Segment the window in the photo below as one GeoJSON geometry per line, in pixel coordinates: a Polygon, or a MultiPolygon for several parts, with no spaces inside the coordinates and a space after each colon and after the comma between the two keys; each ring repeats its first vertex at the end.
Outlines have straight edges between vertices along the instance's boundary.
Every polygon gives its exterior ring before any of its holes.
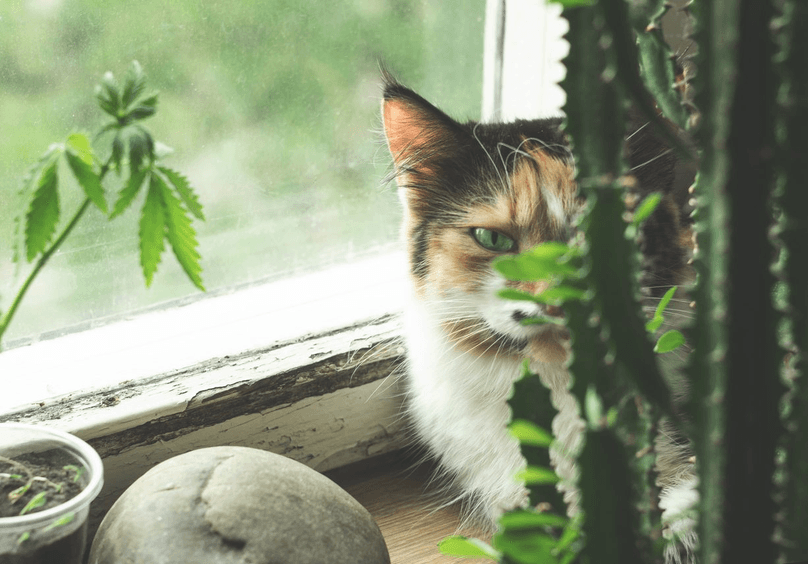
{"type": "MultiPolygon", "coordinates": [[[[355,0],[347,2],[210,2],[202,0],[123,2],[90,2],[86,0],[21,0],[0,6],[0,179],[0,241],[11,242],[19,182],[26,168],[50,145],[77,128],[95,132],[103,121],[91,94],[105,70],[122,76],[132,59],[138,59],[160,97],[157,115],[149,124],[156,138],[177,150],[168,162],[189,176],[204,203],[207,222],[197,224],[205,285],[212,294],[319,268],[392,247],[398,235],[399,207],[393,190],[382,185],[389,161],[378,132],[379,61],[384,61],[407,82],[460,116],[479,116],[482,66],[484,2],[429,2],[421,0],[355,0]]],[[[167,252],[151,288],[145,289],[137,255],[137,214],[135,208],[111,223],[93,209],[33,286],[4,340],[6,348],[158,304],[199,296],[167,252]]],[[[21,279],[10,263],[10,244],[0,249],[0,295],[6,307],[21,279]]],[[[61,207],[66,218],[79,202],[64,196],[76,192],[65,186],[61,207]]]]}
{"type": "MultiPolygon", "coordinates": [[[[172,165],[186,173],[200,192],[208,220],[197,225],[208,293],[202,300],[167,253],[151,289],[145,289],[137,265],[137,214],[134,209],[111,224],[99,213],[89,215],[35,283],[7,336],[0,371],[21,385],[0,402],[0,415],[59,421],[82,430],[100,392],[108,406],[152,388],[170,387],[176,374],[205,375],[173,399],[179,401],[237,384],[244,373],[227,369],[227,359],[258,359],[251,367],[268,380],[279,371],[270,352],[335,333],[355,339],[323,345],[330,350],[298,358],[290,364],[302,369],[331,354],[336,358],[366,346],[387,346],[384,363],[402,352],[394,347],[405,266],[396,242],[400,212],[393,189],[382,186],[389,160],[378,130],[379,60],[387,62],[407,83],[457,117],[529,117],[558,114],[564,95],[556,85],[565,46],[559,6],[528,0],[498,0],[458,5],[418,1],[357,0],[341,7],[287,3],[214,3],[189,0],[170,4],[31,0],[0,8],[0,125],[7,134],[0,139],[0,229],[6,242],[12,238],[16,187],[23,171],[48,145],[79,126],[95,127],[100,117],[90,93],[103,68],[123,72],[130,58],[139,58],[161,96],[161,107],[152,127],[156,137],[177,148],[172,165]]],[[[20,278],[7,244],[1,249],[2,297],[8,300],[20,278]]],[[[161,413],[156,404],[138,403],[142,416],[161,413]]],[[[65,211],[78,204],[68,197],[60,204],[65,211]]]]}

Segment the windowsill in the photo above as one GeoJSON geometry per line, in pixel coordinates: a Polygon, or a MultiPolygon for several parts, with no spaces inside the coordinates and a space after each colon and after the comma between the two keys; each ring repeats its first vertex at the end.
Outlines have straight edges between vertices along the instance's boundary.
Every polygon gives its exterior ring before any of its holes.
{"type": "Polygon", "coordinates": [[[5,351],[0,354],[0,373],[24,384],[0,398],[0,414],[54,402],[72,395],[119,387],[128,382],[165,377],[191,367],[207,365],[216,359],[225,360],[277,349],[288,343],[394,314],[400,311],[405,278],[404,261],[401,253],[389,253],[358,262],[271,283],[169,309],[152,312],[116,323],[5,351]]]}
{"type": "Polygon", "coordinates": [[[403,447],[405,426],[400,416],[401,396],[394,373],[403,356],[398,315],[406,287],[405,259],[401,253],[390,253],[359,262],[207,299],[0,353],[0,372],[6,382],[17,382],[11,392],[0,398],[0,421],[32,422],[71,431],[89,442],[103,457],[107,484],[93,507],[92,529],[126,487],[155,464],[188,450],[223,444],[250,446],[281,453],[323,472],[403,447]]]}

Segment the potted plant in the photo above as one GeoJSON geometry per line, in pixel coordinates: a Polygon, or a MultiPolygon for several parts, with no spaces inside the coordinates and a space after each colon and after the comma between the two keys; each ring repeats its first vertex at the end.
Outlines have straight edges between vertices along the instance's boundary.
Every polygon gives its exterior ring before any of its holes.
{"type": "Polygon", "coordinates": [[[0,425],[0,561],[6,564],[80,564],[86,545],[88,511],[90,504],[101,490],[103,483],[103,468],[101,459],[94,449],[80,439],[68,433],[40,426],[6,423],[0,425]]]}
{"type": "MultiPolygon", "coordinates": [[[[157,162],[171,150],[155,141],[141,122],[156,113],[157,94],[146,90],[145,76],[138,62],[133,62],[121,86],[111,73],[106,73],[95,92],[99,106],[109,118],[94,138],[106,141],[104,161],[99,158],[88,137],[81,133],[73,133],[62,143],[53,144],[24,177],[22,193],[26,199],[24,211],[17,222],[20,243],[14,254],[16,260],[32,263],[30,270],[7,309],[0,312],[0,343],[21,302],[37,275],[87,213],[102,213],[112,220],[130,207],[140,193],[146,192],[139,227],[140,260],[147,286],[151,283],[167,239],[181,265],[193,284],[203,290],[196,235],[191,224],[191,215],[203,220],[202,208],[189,182],[179,173],[157,162]],[[63,159],[84,194],[83,202],[57,235],[60,225],[59,164],[63,159]],[[110,171],[119,175],[122,188],[112,206],[108,204],[104,181],[110,171]]],[[[103,466],[99,455],[84,441],[67,433],[39,426],[0,423],[0,561],[4,564],[78,564],[82,562],[87,540],[87,518],[90,504],[103,486],[103,466]]]]}

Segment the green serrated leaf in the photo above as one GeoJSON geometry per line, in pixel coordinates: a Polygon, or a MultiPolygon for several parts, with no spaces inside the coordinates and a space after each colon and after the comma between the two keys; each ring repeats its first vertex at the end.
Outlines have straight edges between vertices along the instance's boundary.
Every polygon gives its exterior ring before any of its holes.
{"type": "Polygon", "coordinates": [[[124,84],[121,99],[123,107],[127,108],[145,91],[146,78],[141,66],[138,61],[134,60],[131,65],[124,80],[124,84]]]}
{"type": "MultiPolygon", "coordinates": [[[[25,207],[26,211],[43,169],[47,163],[56,158],[62,149],[58,144],[53,144],[49,148],[26,172],[22,179],[19,192],[19,197],[21,201],[21,207],[25,207]]],[[[12,258],[15,263],[21,262],[22,258],[26,256],[25,229],[25,212],[14,216],[14,229],[12,249],[12,258]]]]}
{"type": "Polygon", "coordinates": [[[137,127],[127,128],[128,134],[129,160],[130,172],[133,176],[144,166],[144,161],[148,162],[153,160],[153,141],[150,134],[144,129],[137,127]]]}
{"type": "Polygon", "coordinates": [[[662,196],[659,192],[654,192],[645,197],[635,210],[632,224],[639,227],[654,211],[662,200],[662,196]]]}
{"type": "Polygon", "coordinates": [[[156,107],[159,95],[155,94],[145,99],[139,104],[130,110],[127,114],[127,118],[132,121],[135,121],[145,119],[155,114],[157,110],[156,107]]]}
{"type": "Polygon", "coordinates": [[[24,515],[44,505],[46,502],[47,491],[41,491],[33,497],[19,513],[20,516],[24,515]]]}
{"type": "Polygon", "coordinates": [[[104,75],[100,84],[96,86],[95,94],[100,107],[106,113],[116,118],[120,117],[118,114],[121,107],[121,102],[117,84],[112,73],[107,71],[104,75]]]}
{"type": "Polygon", "coordinates": [[[166,235],[167,214],[163,200],[163,191],[156,174],[151,174],[148,193],[142,211],[139,230],[140,246],[140,259],[147,287],[150,286],[160,260],[161,255],[164,250],[164,239],[166,235]]]}
{"type": "Polygon", "coordinates": [[[542,447],[549,447],[553,440],[552,434],[541,428],[532,422],[524,419],[516,419],[508,426],[510,434],[519,440],[523,444],[542,447]]]}
{"type": "Polygon", "coordinates": [[[91,164],[89,164],[78,155],[68,149],[65,154],[68,164],[76,179],[88,198],[104,213],[108,213],[108,209],[104,190],[99,177],[95,172],[91,164]]]}
{"type": "Polygon", "coordinates": [[[661,336],[654,347],[654,352],[661,354],[673,351],[685,343],[685,339],[682,333],[676,330],[670,330],[661,336]]]}
{"type": "Polygon", "coordinates": [[[132,202],[140,190],[149,171],[148,169],[141,169],[137,174],[131,175],[127,182],[119,194],[110,217],[112,219],[118,216],[126,210],[132,202]]]}
{"type": "Polygon", "coordinates": [[[200,256],[197,250],[198,245],[195,232],[191,225],[191,221],[181,201],[158,174],[152,173],[152,182],[156,182],[162,192],[162,196],[165,206],[166,214],[167,237],[178,261],[193,284],[204,292],[201,276],[200,256]]]}
{"type": "Polygon", "coordinates": [[[565,527],[568,523],[570,519],[556,514],[544,512],[539,512],[531,510],[514,510],[502,515],[499,521],[500,527],[513,530],[552,527],[557,528],[565,527]]]}
{"type": "Polygon", "coordinates": [[[111,162],[116,170],[121,171],[121,166],[125,149],[125,144],[122,137],[122,130],[117,130],[112,141],[111,162]]]}
{"type": "Polygon", "coordinates": [[[180,173],[169,168],[160,166],[158,169],[169,181],[174,187],[189,211],[196,217],[201,220],[205,219],[198,197],[193,190],[187,178],[180,173]]]}
{"type": "Polygon", "coordinates": [[[442,554],[458,557],[473,558],[484,558],[492,560],[498,560],[500,556],[499,552],[494,549],[486,543],[478,539],[468,538],[457,535],[444,538],[438,545],[439,549],[442,554]]]}
{"type": "Polygon", "coordinates": [[[67,139],[66,144],[66,148],[77,156],[88,165],[92,166],[94,163],[94,153],[89,138],[85,135],[81,133],[73,133],[67,139]]]}
{"type": "Polygon", "coordinates": [[[558,482],[559,478],[553,470],[549,468],[541,467],[532,465],[528,465],[527,467],[517,473],[517,479],[524,482],[527,485],[533,485],[554,484],[558,482]]]}
{"type": "Polygon", "coordinates": [[[31,262],[36,256],[43,252],[53,236],[58,223],[60,214],[57,169],[58,161],[54,158],[44,166],[40,174],[35,192],[26,216],[25,231],[25,245],[27,261],[31,262]]]}

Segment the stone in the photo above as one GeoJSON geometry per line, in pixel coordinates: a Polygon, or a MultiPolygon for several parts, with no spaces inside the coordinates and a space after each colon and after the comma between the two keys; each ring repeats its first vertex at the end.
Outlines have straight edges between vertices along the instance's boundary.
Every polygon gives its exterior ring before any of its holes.
{"type": "Polygon", "coordinates": [[[261,450],[243,447],[223,446],[196,450],[172,458],[154,467],[129,487],[113,506],[102,522],[91,548],[89,564],[312,564],[347,563],[390,564],[390,560],[382,534],[372,517],[357,501],[328,478],[293,460],[261,450]]]}

